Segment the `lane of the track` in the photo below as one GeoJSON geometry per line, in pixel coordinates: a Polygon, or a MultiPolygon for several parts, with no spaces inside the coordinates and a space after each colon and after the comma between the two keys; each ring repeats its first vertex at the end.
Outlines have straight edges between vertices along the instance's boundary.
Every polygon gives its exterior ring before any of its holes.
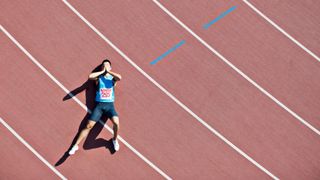
{"type": "MultiPolygon", "coordinates": [[[[188,3],[183,3],[168,1],[160,1],[174,14],[180,19],[196,33],[217,50],[236,66],[289,108],[295,112],[319,130],[320,128],[320,122],[318,118],[320,113],[320,100],[319,96],[320,88],[320,64],[312,57],[286,37],[271,26],[255,13],[246,5],[242,2],[234,1],[231,3],[222,3],[219,8],[214,8],[218,1],[206,1],[188,1],[188,3]],[[234,5],[238,8],[205,31],[203,25],[234,5]]],[[[316,48],[320,48],[319,44],[316,48]]]]}
{"type": "Polygon", "coordinates": [[[0,155],[1,153],[0,169],[1,179],[21,179],[22,177],[26,179],[40,179],[44,177],[47,179],[56,179],[59,177],[52,171],[43,163],[29,150],[4,126],[0,123],[0,155]]]}
{"type": "Polygon", "coordinates": [[[314,37],[320,37],[320,22],[319,13],[320,1],[314,0],[304,0],[306,1],[294,0],[280,1],[274,0],[264,1],[254,0],[250,0],[250,4],[251,3],[273,21],[277,24],[288,33],[305,46],[309,49],[319,57],[320,55],[320,39],[314,37]]]}
{"type": "MultiPolygon", "coordinates": [[[[52,165],[58,162],[70,145],[72,140],[76,134],[79,126],[86,113],[74,101],[61,101],[66,94],[58,87],[36,66],[1,32],[1,42],[3,42],[1,49],[1,70],[2,74],[0,92],[1,109],[0,113],[5,120],[35,149],[52,165]]],[[[81,148],[77,154],[66,159],[57,169],[68,178],[74,179],[89,178],[120,178],[133,177],[142,178],[149,177],[157,179],[162,178],[158,174],[128,149],[124,148],[117,154],[111,155],[109,150],[104,147],[106,143],[103,139],[109,140],[113,135],[103,130],[98,137],[97,141],[91,140],[87,142],[87,148],[92,150],[85,151],[81,148]]],[[[17,170],[19,178],[23,178],[22,173],[33,175],[38,169],[33,169],[30,173],[28,168],[17,170]]],[[[1,168],[14,173],[15,169],[7,169],[6,164],[2,164],[1,168]]],[[[21,156],[26,155],[29,160],[35,155],[29,154],[21,154],[21,156]]],[[[8,163],[10,164],[15,163],[13,158],[8,163]]],[[[15,151],[16,146],[12,146],[12,151],[15,151]]]]}
{"type": "MultiPolygon", "coordinates": [[[[320,146],[319,137],[300,123],[293,117],[239,76],[190,36],[151,2],[147,1],[142,3],[136,4],[132,2],[118,2],[111,5],[107,3],[71,1],[82,14],[138,64],[171,92],[184,102],[189,107],[215,127],[224,135],[272,172],[280,176],[294,179],[315,177],[316,170],[319,163],[318,153],[320,146]],[[148,63],[183,39],[186,40],[186,44],[170,55],[164,60],[153,66],[148,63]]],[[[254,73],[263,71],[263,69],[255,67],[254,73]]],[[[223,41],[219,41],[219,45],[225,45],[223,41]]]]}
{"type": "MultiPolygon", "coordinates": [[[[114,70],[120,72],[123,76],[123,80],[118,84],[117,99],[116,105],[121,116],[121,135],[157,165],[174,178],[190,178],[194,177],[201,178],[216,177],[220,179],[225,178],[231,178],[248,179],[252,178],[267,179],[267,175],[255,167],[216,137],[211,135],[205,128],[196,124],[192,117],[171,101],[160,91],[127,63],[100,39],[77,17],[63,4],[58,2],[47,2],[32,8],[33,13],[29,13],[31,5],[24,4],[19,7],[10,7],[5,13],[9,20],[4,20],[4,26],[51,72],[67,87],[71,89],[78,87],[86,79],[89,72],[107,56],[113,60],[114,70]],[[23,33],[20,28],[24,27],[23,33]]],[[[97,162],[95,168],[100,171],[107,168],[103,162],[97,162]]],[[[83,153],[74,158],[81,165],[83,153]]],[[[87,101],[84,93],[78,96],[83,102],[87,101]]],[[[130,169],[132,165],[128,164],[120,167],[130,169]]],[[[111,157],[107,156],[105,158],[117,159],[117,154],[111,157]]],[[[72,117],[75,122],[79,121],[80,117],[72,117]]],[[[87,151],[93,156],[96,152],[87,151]]],[[[101,153],[94,156],[101,158],[101,153]]],[[[66,133],[71,130],[60,130],[66,133]]],[[[126,149],[123,145],[120,152],[126,149]]]]}

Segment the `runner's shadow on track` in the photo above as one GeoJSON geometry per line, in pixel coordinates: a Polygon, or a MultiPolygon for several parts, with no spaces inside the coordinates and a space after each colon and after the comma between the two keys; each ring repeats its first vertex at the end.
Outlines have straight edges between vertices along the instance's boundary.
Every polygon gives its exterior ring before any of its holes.
{"type": "MultiPolygon", "coordinates": [[[[83,147],[86,150],[94,149],[103,147],[107,148],[110,152],[110,154],[114,154],[115,152],[112,142],[112,137],[108,140],[101,138],[96,139],[99,134],[102,130],[103,129],[103,125],[101,123],[97,122],[96,124],[91,130],[85,140],[83,147]]],[[[85,91],[86,101],[86,105],[88,109],[93,110],[96,104],[95,100],[96,86],[95,81],[89,80],[87,80],[87,81],[77,88],[72,91],[63,98],[63,102],[72,98],[72,95],[75,96],[80,93],[84,91],[85,91]]],[[[81,131],[86,125],[90,116],[90,113],[87,113],[81,122],[77,133],[73,139],[71,144],[69,148],[68,149],[58,161],[54,166],[58,166],[64,163],[70,155],[68,153],[71,149],[72,147],[75,143],[81,131]]],[[[107,122],[107,117],[103,116],[100,121],[104,124],[107,122]]],[[[102,66],[98,66],[91,72],[96,72],[100,70],[102,66]]]]}

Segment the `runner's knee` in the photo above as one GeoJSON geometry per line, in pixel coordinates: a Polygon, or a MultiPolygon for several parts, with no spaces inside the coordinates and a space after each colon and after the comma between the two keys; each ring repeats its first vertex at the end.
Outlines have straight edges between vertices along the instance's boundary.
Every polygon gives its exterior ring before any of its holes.
{"type": "Polygon", "coordinates": [[[112,120],[113,124],[119,126],[119,118],[117,117],[113,117],[112,120]]]}
{"type": "Polygon", "coordinates": [[[94,125],[89,123],[86,125],[86,129],[91,130],[92,129],[94,125]]]}

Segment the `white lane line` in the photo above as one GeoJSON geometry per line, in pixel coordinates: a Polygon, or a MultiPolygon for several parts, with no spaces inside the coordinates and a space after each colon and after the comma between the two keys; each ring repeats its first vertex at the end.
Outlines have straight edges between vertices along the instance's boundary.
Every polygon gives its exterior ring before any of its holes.
{"type": "Polygon", "coordinates": [[[57,175],[62,179],[64,180],[68,179],[64,176],[54,167],[45,159],[30,145],[12,128],[0,117],[0,121],[14,136],[24,145],[39,159],[48,167],[57,175]]]}
{"type": "MultiPolygon", "coordinates": [[[[76,97],[72,94],[71,94],[69,90],[56,79],[48,70],[44,67],[27,51],[11,34],[1,25],[0,26],[1,30],[14,42],[16,46],[17,46],[28,56],[30,60],[40,68],[46,75],[50,77],[50,79],[54,81],[58,86],[74,100],[85,110],[90,113],[91,113],[91,110],[90,110],[76,97]]],[[[165,178],[168,179],[172,179],[165,173],[139,152],[127,142],[120,136],[118,136],[119,140],[124,144],[133,152],[139,157],[146,163],[160,174],[165,178]]],[[[113,134],[113,130],[109,127],[106,124],[104,127],[113,134]]],[[[104,123],[100,121],[100,123],[102,123],[103,124],[104,123]]]]}
{"type": "Polygon", "coordinates": [[[292,41],[301,48],[313,57],[320,62],[320,58],[310,50],[303,45],[298,41],[290,35],[288,33],[275,23],[269,18],[260,11],[248,1],[247,0],[243,0],[244,3],[248,5],[251,9],[263,18],[279,31],[292,41]]]}
{"type": "Polygon", "coordinates": [[[318,135],[320,136],[320,131],[314,127],[309,123],[297,114],[290,109],[277,99],[259,85],[244,73],[234,65],[217,51],[213,48],[195,33],[188,27],[183,23],[168,10],[161,4],[156,0],[152,1],[156,4],[166,13],[191,34],[193,36],[202,44],[217,56],[224,62],[239,74],[253,85],[263,93],[271,99],[277,104],[288,112],[303,124],[314,132],[318,135]]]}
{"type": "Polygon", "coordinates": [[[129,63],[156,86],[175,102],[186,111],[191,115],[199,122],[214,134],[240,154],[252,163],[270,176],[274,179],[279,179],[271,173],[258,163],[250,157],[240,149],[228,140],[221,134],[216,130],[213,128],[197,115],[181,102],[174,96],[163,87],[144,71],[127,56],[99,31],[87,20],[70,4],[65,0],[62,1],[81,19],[96,33],[104,40],[115,50],[129,63]]]}

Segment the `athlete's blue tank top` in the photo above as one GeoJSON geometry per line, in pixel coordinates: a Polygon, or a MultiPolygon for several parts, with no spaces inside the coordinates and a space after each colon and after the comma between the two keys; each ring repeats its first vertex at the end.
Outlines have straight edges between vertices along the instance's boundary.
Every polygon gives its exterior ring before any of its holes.
{"type": "Polygon", "coordinates": [[[107,76],[100,75],[98,79],[99,83],[98,84],[98,88],[96,94],[96,99],[94,99],[98,102],[114,102],[115,97],[114,94],[114,85],[113,76],[109,74],[105,75],[107,76]]]}

